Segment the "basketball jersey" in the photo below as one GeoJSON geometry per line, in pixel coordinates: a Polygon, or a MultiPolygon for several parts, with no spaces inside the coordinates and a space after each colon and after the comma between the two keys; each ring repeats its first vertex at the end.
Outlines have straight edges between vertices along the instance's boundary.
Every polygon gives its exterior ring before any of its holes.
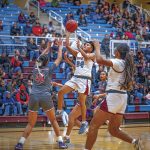
{"type": "Polygon", "coordinates": [[[53,72],[53,71],[56,67],[55,63],[50,67],[44,67],[40,69],[40,74],[37,68],[36,66],[35,69],[33,71],[33,84],[31,92],[31,94],[50,94],[51,88],[51,76],[53,72]]]}
{"type": "Polygon", "coordinates": [[[91,79],[91,75],[92,67],[94,62],[90,59],[85,60],[81,53],[79,52],[77,55],[76,59],[75,70],[74,75],[83,76],[90,77],[91,79]]]}
{"type": "Polygon", "coordinates": [[[124,75],[125,61],[121,59],[111,59],[111,60],[113,64],[113,68],[112,66],[108,74],[108,80],[106,90],[108,90],[112,89],[113,90],[124,91],[126,90],[121,90],[121,86],[120,88],[121,83],[123,83],[125,79],[124,80],[124,75]]]}

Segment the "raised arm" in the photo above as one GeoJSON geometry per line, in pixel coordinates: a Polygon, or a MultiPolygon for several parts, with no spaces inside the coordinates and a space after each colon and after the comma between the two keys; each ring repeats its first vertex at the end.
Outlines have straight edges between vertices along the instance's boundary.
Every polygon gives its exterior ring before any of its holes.
{"type": "Polygon", "coordinates": [[[51,47],[52,42],[49,41],[47,44],[47,46],[45,50],[41,53],[41,55],[48,54],[51,47]]]}
{"type": "Polygon", "coordinates": [[[57,65],[55,66],[58,66],[62,59],[62,53],[63,43],[61,39],[59,39],[58,46],[59,44],[59,48],[57,58],[54,63],[57,65]]]}
{"type": "Polygon", "coordinates": [[[68,32],[66,32],[66,47],[71,54],[72,52],[72,55],[76,57],[78,53],[79,52],[75,50],[70,47],[70,41],[69,43],[70,33],[68,32]]]}
{"type": "Polygon", "coordinates": [[[112,67],[113,65],[112,61],[104,59],[101,55],[100,52],[100,46],[99,41],[95,40],[94,43],[95,50],[96,54],[96,60],[98,64],[112,67]]]}
{"type": "Polygon", "coordinates": [[[80,42],[81,41],[77,40],[77,46],[79,50],[79,51],[82,55],[84,58],[85,59],[90,59],[94,61],[95,61],[95,54],[93,53],[88,53],[88,54],[84,52],[85,51],[81,48],[80,43],[80,42]]]}
{"type": "Polygon", "coordinates": [[[75,69],[75,65],[71,62],[67,56],[67,52],[65,52],[64,57],[65,62],[68,63],[72,68],[73,66],[74,71],[75,69]]]}

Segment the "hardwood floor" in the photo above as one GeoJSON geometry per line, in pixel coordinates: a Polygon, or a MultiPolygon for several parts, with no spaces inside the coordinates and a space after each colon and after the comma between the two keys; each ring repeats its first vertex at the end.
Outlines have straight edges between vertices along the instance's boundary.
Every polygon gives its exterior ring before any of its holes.
{"type": "MultiPolygon", "coordinates": [[[[24,150],[54,150],[58,149],[56,145],[56,138],[52,128],[48,127],[42,128],[35,128],[34,129],[30,136],[27,140],[24,146],[24,150]]],[[[94,146],[93,150],[134,150],[132,145],[110,136],[110,135],[107,131],[106,126],[103,126],[99,131],[97,140],[94,146]]],[[[16,144],[24,129],[20,128],[1,128],[0,131],[0,150],[14,150],[14,145],[16,144]]],[[[122,127],[122,129],[129,133],[134,137],[141,137],[144,146],[145,146],[143,150],[150,150],[150,127],[149,123],[144,125],[127,125],[122,127]]],[[[69,146],[68,150],[83,150],[86,138],[86,135],[78,135],[78,131],[75,127],[71,134],[71,143],[69,146]]],[[[62,135],[63,134],[65,133],[65,128],[61,128],[62,135]]]]}

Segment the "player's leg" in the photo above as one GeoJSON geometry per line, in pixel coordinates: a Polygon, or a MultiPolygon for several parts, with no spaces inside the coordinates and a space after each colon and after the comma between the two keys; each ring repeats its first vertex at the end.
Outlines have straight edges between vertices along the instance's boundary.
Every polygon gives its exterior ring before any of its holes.
{"type": "Polygon", "coordinates": [[[66,149],[67,147],[68,146],[64,144],[63,139],[60,133],[60,129],[57,121],[56,118],[54,107],[49,110],[45,111],[47,116],[50,121],[55,133],[57,137],[58,145],[58,147],[62,149],[66,149]]]}
{"type": "Polygon", "coordinates": [[[92,149],[97,137],[99,127],[105,123],[105,121],[109,119],[113,114],[106,112],[105,112],[100,109],[96,111],[93,118],[92,118],[89,129],[88,134],[86,141],[85,149],[87,150],[91,150],[92,149]]]}
{"type": "Polygon", "coordinates": [[[76,123],[77,118],[81,115],[81,107],[78,105],[76,105],[73,109],[69,115],[69,120],[66,134],[64,138],[66,143],[70,143],[70,137],[71,131],[73,127],[76,123]]]}
{"type": "Polygon", "coordinates": [[[88,127],[88,122],[86,122],[86,103],[85,105],[86,98],[87,96],[85,94],[81,93],[79,93],[79,98],[78,96],[79,100],[79,101],[81,109],[82,122],[79,132],[79,134],[81,134],[85,133],[88,127]]]}
{"type": "Polygon", "coordinates": [[[65,85],[59,90],[58,95],[58,113],[60,111],[61,113],[63,106],[63,100],[64,94],[70,93],[70,92],[74,90],[74,89],[67,85],[65,85]]]}
{"type": "Polygon", "coordinates": [[[138,139],[135,139],[133,138],[122,130],[119,129],[121,128],[119,128],[122,122],[123,116],[122,114],[116,114],[112,116],[111,117],[109,121],[109,125],[108,129],[110,134],[113,136],[118,138],[126,142],[131,143],[138,149],[136,150],[140,150],[139,147],[138,139]]]}
{"type": "Polygon", "coordinates": [[[23,133],[21,138],[20,138],[18,143],[15,148],[15,150],[22,150],[23,149],[23,145],[25,142],[25,141],[32,131],[32,129],[34,126],[36,122],[37,118],[37,112],[35,112],[29,111],[28,116],[28,123],[23,133]]]}

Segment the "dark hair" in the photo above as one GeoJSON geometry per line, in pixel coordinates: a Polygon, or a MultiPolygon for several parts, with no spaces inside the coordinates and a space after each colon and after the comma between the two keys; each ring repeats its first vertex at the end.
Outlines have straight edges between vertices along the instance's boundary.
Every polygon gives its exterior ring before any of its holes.
{"type": "Polygon", "coordinates": [[[49,60],[48,55],[40,55],[40,56],[37,60],[37,64],[39,68],[46,66],[49,60]]]}
{"type": "Polygon", "coordinates": [[[126,44],[120,44],[116,49],[120,54],[121,60],[122,58],[125,62],[125,67],[123,73],[124,71],[124,82],[119,84],[121,84],[121,89],[128,90],[128,91],[132,90],[133,86],[134,71],[135,71],[134,61],[133,57],[130,53],[130,49],[128,45],[126,44]]]}
{"type": "Polygon", "coordinates": [[[94,52],[95,49],[94,44],[92,41],[87,41],[89,42],[85,42],[90,44],[92,48],[92,52],[94,52]]]}

